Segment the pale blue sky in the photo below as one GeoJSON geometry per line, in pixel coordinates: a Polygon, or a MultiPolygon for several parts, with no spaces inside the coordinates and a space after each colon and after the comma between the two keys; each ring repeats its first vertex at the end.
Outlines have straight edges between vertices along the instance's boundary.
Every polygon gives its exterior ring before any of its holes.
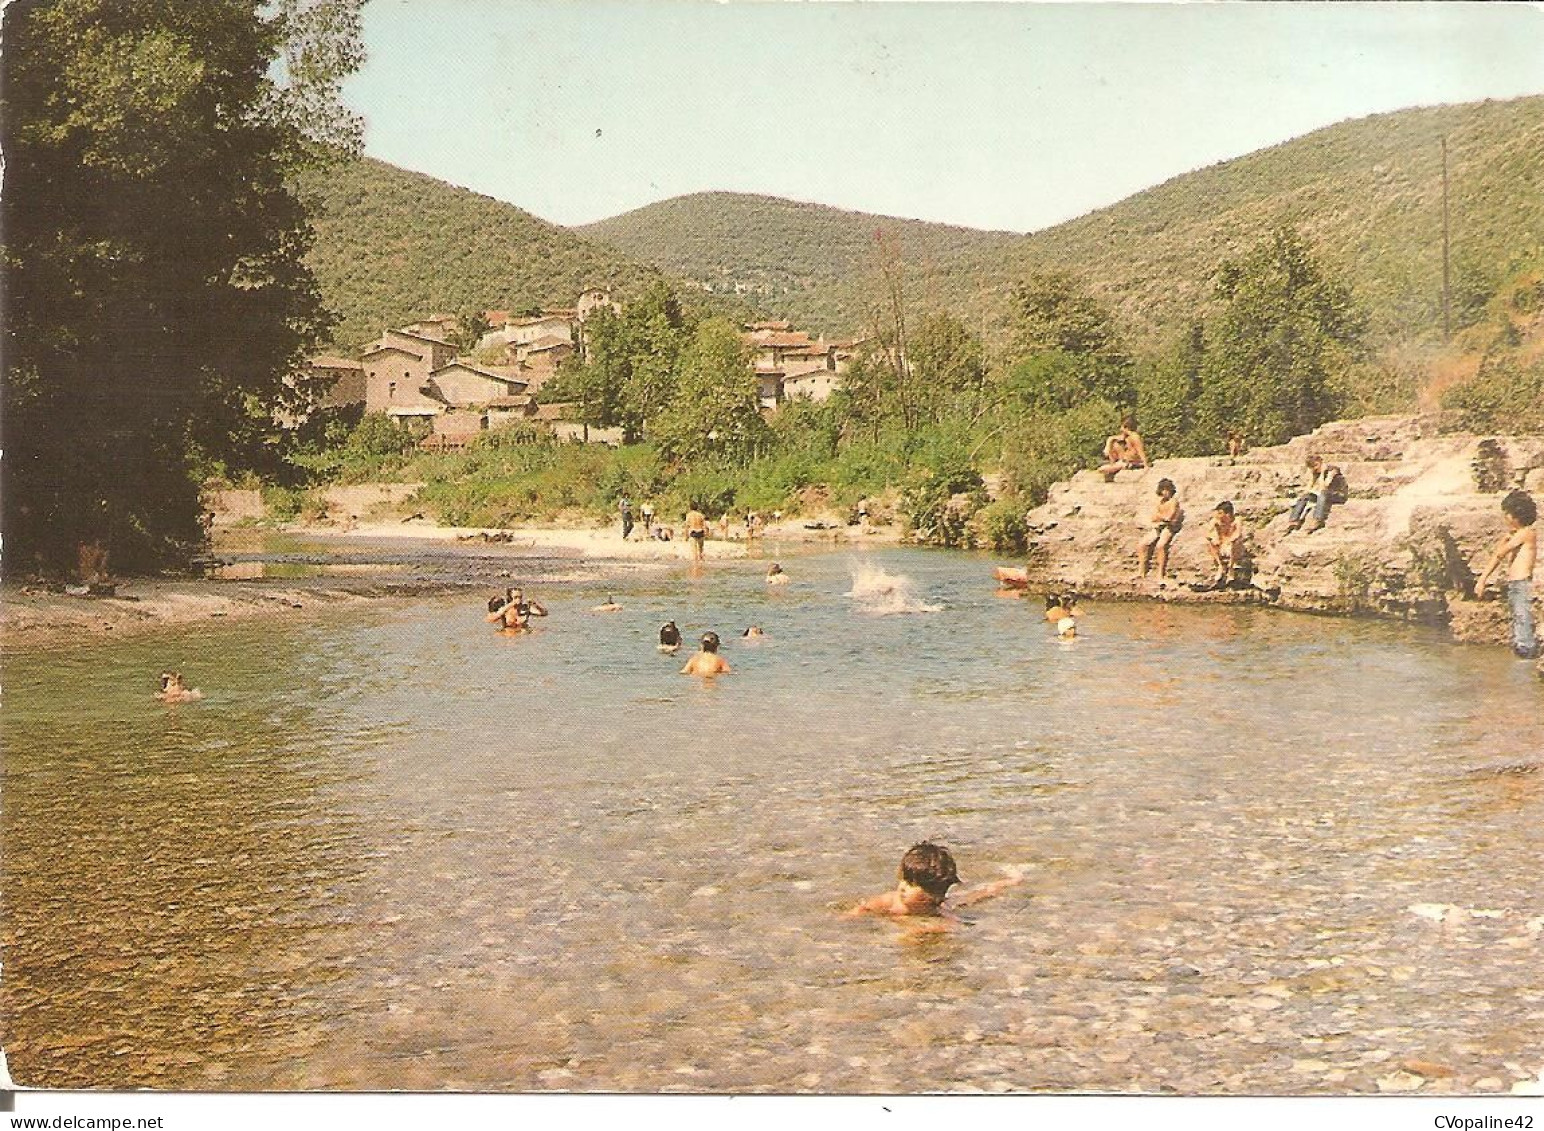
{"type": "Polygon", "coordinates": [[[1544,4],[1287,4],[795,3],[784,0],[372,0],[365,12],[369,62],[347,87],[349,101],[366,116],[369,154],[493,196],[562,224],[581,224],[679,194],[708,190],[763,193],[847,208],[987,228],[1035,230],[1081,214],[1179,174],[1283,141],[1332,122],[1405,107],[1544,93],[1544,4]]]}

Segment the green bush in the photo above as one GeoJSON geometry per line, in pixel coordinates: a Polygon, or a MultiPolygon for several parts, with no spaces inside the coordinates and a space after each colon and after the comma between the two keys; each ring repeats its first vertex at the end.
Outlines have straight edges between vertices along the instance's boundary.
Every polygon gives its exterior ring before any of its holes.
{"type": "Polygon", "coordinates": [[[1457,428],[1464,431],[1512,433],[1544,431],[1544,361],[1524,366],[1509,359],[1487,360],[1473,378],[1450,388],[1443,394],[1442,405],[1455,412],[1457,428]]]}
{"type": "Polygon", "coordinates": [[[971,541],[975,544],[1000,553],[1023,553],[1027,548],[1027,531],[1024,506],[1021,500],[1014,498],[1005,498],[994,501],[977,511],[972,521],[973,527],[971,541]]]}

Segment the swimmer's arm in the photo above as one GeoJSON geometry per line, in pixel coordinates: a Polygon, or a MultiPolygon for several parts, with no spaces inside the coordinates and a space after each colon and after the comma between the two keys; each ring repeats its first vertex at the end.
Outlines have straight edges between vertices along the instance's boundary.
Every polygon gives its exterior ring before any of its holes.
{"type": "Polygon", "coordinates": [[[531,615],[540,616],[544,617],[548,615],[548,611],[542,604],[532,600],[529,604],[531,615]]]}
{"type": "Polygon", "coordinates": [[[844,912],[842,917],[847,919],[858,918],[868,915],[896,915],[893,892],[887,892],[863,901],[844,912]]]}
{"type": "Polygon", "coordinates": [[[953,907],[957,909],[967,907],[995,897],[1007,890],[1022,884],[1025,878],[1021,875],[1016,875],[991,882],[965,892],[951,901],[953,907]]]}
{"type": "Polygon", "coordinates": [[[497,623],[503,621],[505,610],[509,607],[509,603],[502,604],[495,610],[486,614],[485,619],[488,623],[497,623]]]}

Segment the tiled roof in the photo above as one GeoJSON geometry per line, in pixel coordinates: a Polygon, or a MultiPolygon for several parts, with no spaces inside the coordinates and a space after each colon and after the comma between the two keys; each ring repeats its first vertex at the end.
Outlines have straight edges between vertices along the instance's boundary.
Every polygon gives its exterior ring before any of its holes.
{"type": "Polygon", "coordinates": [[[423,360],[423,355],[417,354],[398,346],[385,346],[379,345],[366,351],[361,357],[366,358],[372,357],[383,353],[394,352],[419,360],[423,360]]]}
{"type": "Polygon", "coordinates": [[[309,364],[314,368],[359,370],[363,368],[359,361],[328,355],[321,355],[310,359],[309,364]]]}
{"type": "Polygon", "coordinates": [[[571,339],[555,335],[544,335],[524,344],[521,348],[526,352],[537,352],[560,347],[567,347],[571,348],[573,344],[571,339]]]}

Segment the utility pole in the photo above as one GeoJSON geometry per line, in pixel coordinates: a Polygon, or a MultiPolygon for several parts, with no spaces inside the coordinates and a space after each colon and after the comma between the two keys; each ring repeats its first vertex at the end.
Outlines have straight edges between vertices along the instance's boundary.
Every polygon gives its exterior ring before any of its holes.
{"type": "Polygon", "coordinates": [[[1449,341],[1451,332],[1450,307],[1450,241],[1447,142],[1444,135],[1441,140],[1442,168],[1442,268],[1443,279],[1442,301],[1444,332],[1444,342],[1449,341]]]}

